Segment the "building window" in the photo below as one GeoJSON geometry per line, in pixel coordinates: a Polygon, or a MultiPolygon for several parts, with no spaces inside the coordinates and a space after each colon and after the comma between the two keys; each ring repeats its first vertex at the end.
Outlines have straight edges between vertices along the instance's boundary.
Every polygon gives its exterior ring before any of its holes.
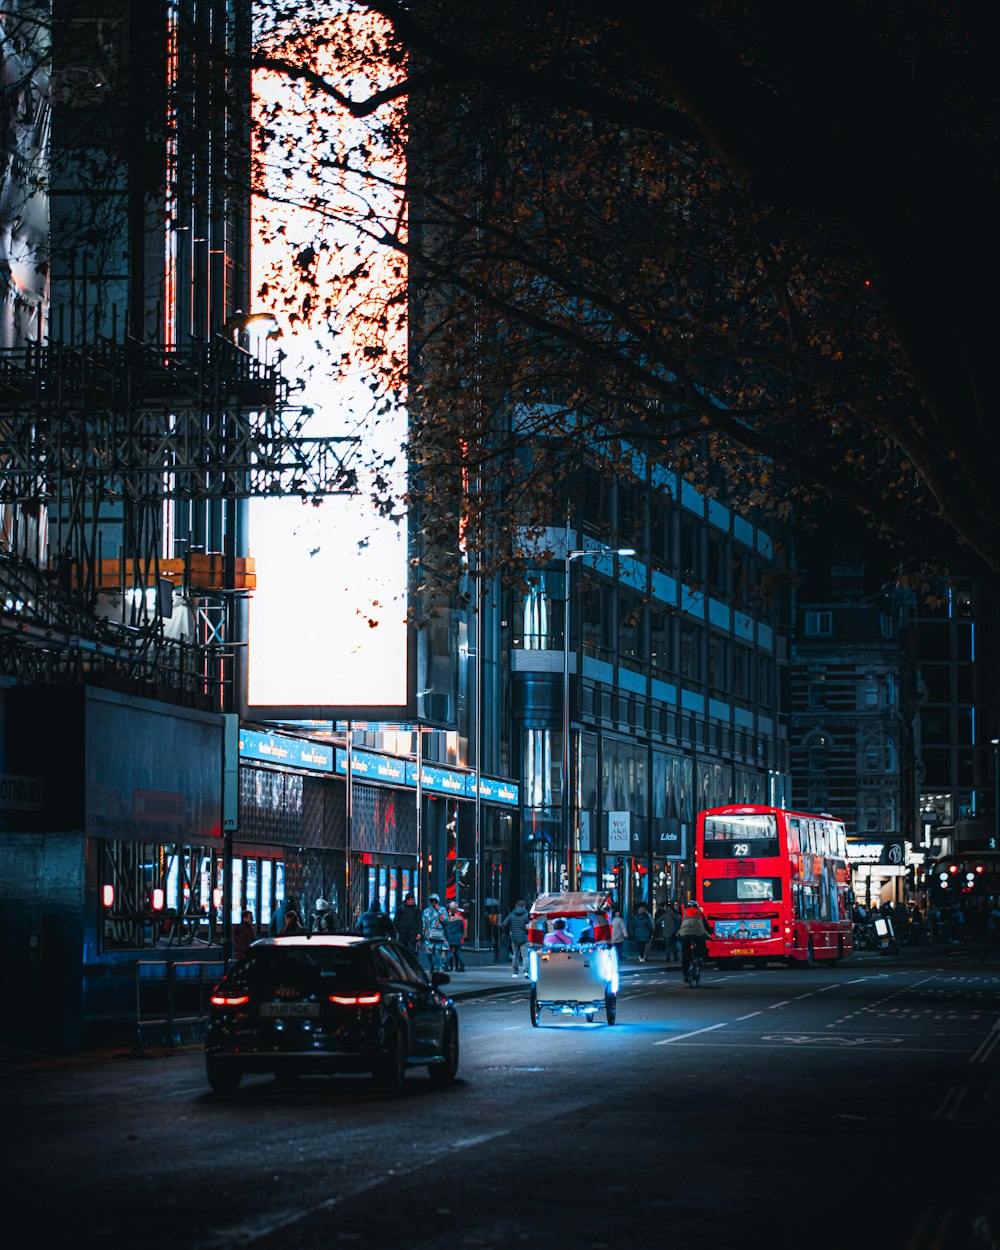
{"type": "Polygon", "coordinates": [[[680,673],[682,677],[693,683],[700,683],[702,679],[698,641],[698,632],[695,626],[683,622],[681,627],[680,642],[680,673]]]}
{"type": "Polygon", "coordinates": [[[864,771],[870,773],[879,773],[882,760],[880,747],[878,741],[870,738],[866,743],[864,749],[864,771]]]}
{"type": "Polygon", "coordinates": [[[805,636],[832,636],[832,613],[828,611],[806,611],[805,616],[805,636]]]}
{"type": "Polygon", "coordinates": [[[643,627],[643,603],[639,597],[619,590],[618,654],[620,663],[625,667],[633,671],[643,672],[645,657],[645,639],[643,627]]]}
{"type": "Polygon", "coordinates": [[[728,565],[726,557],[726,546],[725,539],[710,532],[707,539],[708,554],[708,578],[710,586],[722,595],[726,595],[728,588],[728,565]]]}
{"type": "Polygon", "coordinates": [[[753,679],[754,671],[753,656],[748,648],[736,645],[734,649],[733,693],[736,698],[748,701],[753,700],[753,679]]]}
{"type": "Polygon", "coordinates": [[[650,661],[654,674],[667,672],[671,670],[670,638],[670,619],[667,614],[655,611],[650,611],[650,661]]]}
{"type": "Polygon", "coordinates": [[[865,832],[877,832],[880,828],[880,821],[879,800],[877,795],[865,795],[862,817],[862,827],[865,832]]]}
{"type": "Polygon", "coordinates": [[[708,639],[708,682],[711,689],[717,693],[727,691],[729,687],[726,678],[726,652],[725,641],[717,635],[710,635],[708,639]]]}
{"type": "Polygon", "coordinates": [[[813,707],[826,707],[826,698],[825,675],[821,674],[810,677],[808,685],[808,706],[813,707]]]}
{"type": "Polygon", "coordinates": [[[682,576],[690,583],[696,585],[701,583],[703,572],[700,551],[701,545],[700,541],[701,533],[692,523],[682,520],[681,529],[681,539],[680,560],[682,576]]]}
{"type": "Polygon", "coordinates": [[[897,770],[897,760],[896,743],[894,737],[888,736],[885,742],[885,771],[889,774],[896,774],[897,770]]]}
{"type": "Polygon", "coordinates": [[[884,814],[884,831],[887,833],[895,832],[897,828],[897,803],[896,796],[890,794],[885,797],[884,814]]]}
{"type": "Polygon", "coordinates": [[[564,575],[541,574],[530,583],[521,601],[520,630],[514,634],[513,647],[520,649],[551,649],[561,647],[562,623],[563,612],[561,603],[558,610],[554,610],[549,582],[556,576],[561,583],[564,575]]]}
{"type": "Polygon", "coordinates": [[[651,506],[650,529],[650,552],[653,568],[670,569],[674,565],[672,536],[673,522],[673,514],[668,505],[654,499],[651,506]]]}
{"type": "Polygon", "coordinates": [[[590,577],[580,578],[581,624],[581,645],[585,653],[608,662],[613,661],[614,653],[614,593],[612,587],[590,577]]]}
{"type": "Polygon", "coordinates": [[[830,744],[830,740],[827,735],[820,733],[812,736],[807,743],[808,751],[808,770],[809,774],[825,773],[828,766],[828,751],[830,744]]]}
{"type": "Polygon", "coordinates": [[[863,705],[867,708],[877,708],[879,704],[879,686],[878,679],[872,675],[867,675],[864,682],[863,693],[863,705]]]}

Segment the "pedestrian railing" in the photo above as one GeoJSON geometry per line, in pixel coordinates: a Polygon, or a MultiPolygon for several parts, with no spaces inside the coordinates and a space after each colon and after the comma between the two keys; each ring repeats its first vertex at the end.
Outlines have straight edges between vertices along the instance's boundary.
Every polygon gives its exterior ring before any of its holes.
{"type": "Polygon", "coordinates": [[[207,1019],[210,993],[225,973],[225,963],[198,961],[138,961],[136,965],[136,1044],[140,1048],[155,1035],[163,1044],[180,1044],[180,1032],[193,1030],[207,1019]]]}

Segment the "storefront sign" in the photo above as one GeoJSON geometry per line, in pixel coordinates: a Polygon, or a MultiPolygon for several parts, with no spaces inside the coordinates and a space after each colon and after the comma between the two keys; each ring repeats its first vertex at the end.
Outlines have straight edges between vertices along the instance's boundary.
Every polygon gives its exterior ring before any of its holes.
{"type": "MultiPolygon", "coordinates": [[[[438,766],[423,764],[421,772],[421,785],[424,790],[466,797],[466,774],[457,772],[438,766]]],[[[407,772],[407,783],[415,787],[417,778],[417,763],[408,761],[406,766],[407,772]]]]}
{"type": "MultiPolygon", "coordinates": [[[[391,784],[406,784],[406,761],[373,752],[355,749],[350,752],[351,772],[353,777],[367,780],[382,781],[391,784]]],[[[347,772],[348,752],[343,749],[336,749],[336,771],[344,776],[347,772]]]]}
{"type": "MultiPolygon", "coordinates": [[[[517,783],[482,776],[479,780],[479,793],[481,800],[517,806],[519,798],[519,792],[517,783]]],[[[474,799],[476,791],[476,776],[472,774],[467,777],[467,795],[474,799]]]]}
{"type": "Polygon", "coordinates": [[[887,841],[856,841],[847,839],[847,858],[854,864],[866,863],[873,864],[899,865],[904,863],[904,850],[903,843],[897,840],[887,841]]]}
{"type": "Polygon", "coordinates": [[[285,765],[292,767],[329,772],[333,772],[333,748],[324,744],[273,734],[265,734],[241,728],[239,742],[240,757],[285,765]]]}
{"type": "Polygon", "coordinates": [[[630,811],[608,812],[608,849],[612,852],[629,852],[631,848],[630,811]]]}

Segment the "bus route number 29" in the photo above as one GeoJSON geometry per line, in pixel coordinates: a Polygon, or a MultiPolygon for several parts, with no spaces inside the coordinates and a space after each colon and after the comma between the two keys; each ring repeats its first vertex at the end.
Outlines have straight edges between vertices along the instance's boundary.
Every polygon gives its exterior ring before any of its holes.
{"type": "Polygon", "coordinates": [[[750,845],[747,843],[738,842],[733,844],[733,854],[737,857],[746,857],[750,855],[750,845]]]}

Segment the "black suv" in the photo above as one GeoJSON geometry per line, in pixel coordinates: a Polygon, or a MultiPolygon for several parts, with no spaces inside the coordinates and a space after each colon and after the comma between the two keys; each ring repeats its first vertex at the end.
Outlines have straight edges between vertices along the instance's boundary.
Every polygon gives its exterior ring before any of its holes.
{"type": "Polygon", "coordinates": [[[444,973],[427,974],[413,953],[388,939],[314,935],[265,939],[253,943],[213,991],[205,1044],[208,1083],[216,1093],[235,1093],[243,1073],[272,1073],[281,1080],[312,1073],[370,1072],[387,1093],[401,1089],[407,1067],[426,1065],[431,1081],[442,1087],[455,1079],[459,1055],[459,1029],[455,1004],[438,988],[450,980],[444,973]]]}

